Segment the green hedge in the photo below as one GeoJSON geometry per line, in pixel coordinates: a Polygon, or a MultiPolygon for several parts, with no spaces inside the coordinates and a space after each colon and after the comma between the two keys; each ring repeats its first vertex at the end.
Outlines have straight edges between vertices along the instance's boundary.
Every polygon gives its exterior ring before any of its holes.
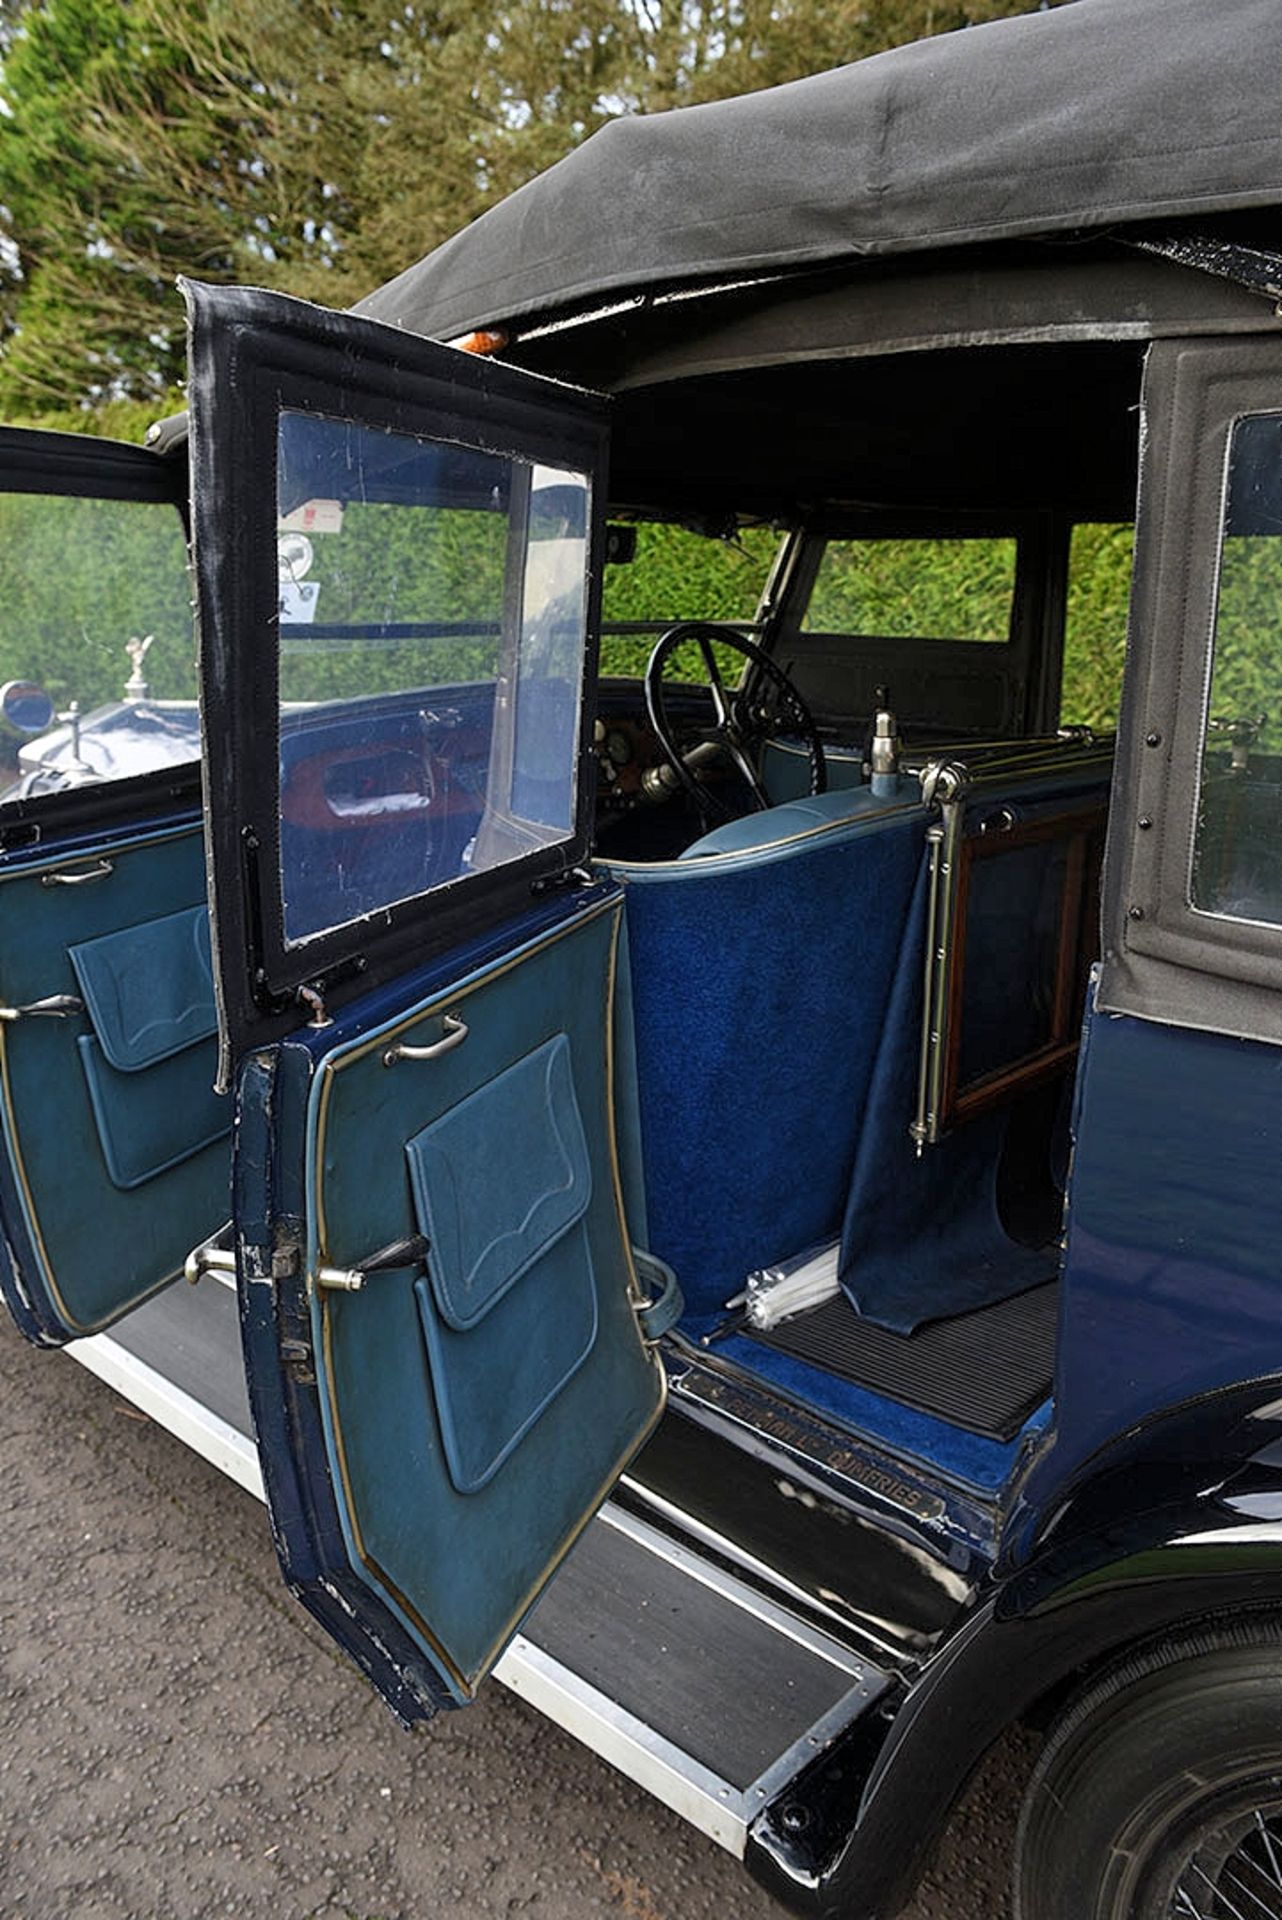
{"type": "MultiPolygon", "coordinates": [[[[998,638],[1005,630],[1013,579],[1013,543],[1006,541],[872,542],[834,544],[818,581],[811,623],[816,629],[998,638]]],[[[635,561],[607,569],[603,599],[604,622],[659,621],[666,625],[693,618],[744,622],[754,614],[781,536],[765,528],[745,529],[734,542],[710,539],[676,526],[640,525],[635,561]]],[[[1125,641],[1133,536],[1130,526],[1082,525],[1073,532],[1067,607],[1062,713],[1065,722],[1107,728],[1116,723],[1125,641]]],[[[654,638],[607,634],[602,645],[603,670],[615,674],[643,674],[654,638]]],[[[697,658],[676,662],[678,675],[699,679],[697,658]]]]}
{"type": "MultiPolygon", "coordinates": [[[[125,641],[154,632],[145,672],[156,697],[192,698],[195,685],[189,585],[178,517],[162,505],[0,494],[0,677],[43,681],[60,705],[77,698],[84,710],[120,697],[129,669],[125,641]]],[[[359,503],[347,507],[342,534],[314,536],[317,620],[497,619],[502,605],[503,516],[359,503]]],[[[1012,571],[1006,542],[913,542],[909,568],[884,542],[832,548],[818,607],[824,627],[953,632],[964,617],[970,634],[1000,631],[1012,571]]],[[[752,619],[780,539],[771,528],[746,529],[732,542],[653,523],[639,527],[636,560],[608,568],[604,591],[605,622],[752,619]]],[[[1129,527],[1091,527],[1075,533],[1070,573],[1063,709],[1066,720],[1104,726],[1115,722],[1125,635],[1132,538],[1129,527]]],[[[282,689],[287,699],[317,699],[489,674],[495,668],[492,639],[309,645],[307,627],[289,629],[282,689]]],[[[1262,650],[1255,637],[1272,631],[1282,570],[1273,557],[1279,542],[1231,542],[1245,551],[1226,583],[1221,669],[1217,668],[1215,700],[1236,713],[1274,709],[1282,641],[1262,650]]],[[[654,636],[605,635],[602,668],[610,674],[642,674],[654,636]]],[[[694,650],[675,663],[677,674],[697,680],[702,666],[694,650]]],[[[737,672],[738,660],[726,653],[725,671],[737,672]]]]}

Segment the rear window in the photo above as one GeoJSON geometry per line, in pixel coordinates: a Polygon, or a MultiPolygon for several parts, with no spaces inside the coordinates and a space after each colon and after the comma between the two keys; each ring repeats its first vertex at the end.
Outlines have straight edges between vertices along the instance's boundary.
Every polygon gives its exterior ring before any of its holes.
{"type": "Polygon", "coordinates": [[[830,541],[825,547],[803,622],[805,631],[875,637],[1006,643],[1009,639],[1015,588],[1017,544],[1014,538],[964,538],[939,539],[907,538],[830,541]]]}
{"type": "Polygon", "coordinates": [[[1282,927],[1282,617],[1282,413],[1240,417],[1233,428],[1222,534],[1210,680],[1206,693],[1189,900],[1198,911],[1282,927]]]}

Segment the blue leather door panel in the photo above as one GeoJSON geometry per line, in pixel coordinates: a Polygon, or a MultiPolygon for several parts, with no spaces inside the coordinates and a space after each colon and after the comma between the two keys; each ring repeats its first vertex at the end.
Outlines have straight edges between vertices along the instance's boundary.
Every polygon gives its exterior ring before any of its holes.
{"type": "Polygon", "coordinates": [[[242,1330],[266,1492],[288,1581],[407,1719],[468,1700],[661,1412],[665,1390],[625,1232],[614,1139],[610,1014],[622,911],[621,890],[583,875],[593,829],[591,687],[604,550],[609,401],[502,364],[263,291],[189,286],[193,553],[202,631],[202,684],[223,1072],[238,1071],[233,1180],[242,1330]],[[339,500],[354,555],[353,591],[308,628],[280,620],[276,528],[307,499],[339,500]],[[475,583],[452,564],[422,566],[422,523],[466,532],[475,583]],[[318,759],[304,737],[339,716],[350,747],[318,759]],[[352,875],[355,840],[391,855],[352,875]],[[393,739],[381,727],[387,698],[400,704],[393,739]]]}
{"type": "Polygon", "coordinates": [[[479,1327],[463,1333],[449,1327],[440,1314],[430,1285],[420,1280],[415,1287],[451,1481],[460,1493],[474,1493],[488,1482],[587,1359],[597,1334],[596,1281],[587,1233],[579,1227],[549,1248],[479,1327]]]}
{"type": "Polygon", "coordinates": [[[428,1267],[439,1310],[448,1325],[459,1331],[473,1327],[499,1299],[585,1212],[591,1196],[591,1167],[575,1092],[569,1040],[563,1031],[457,1104],[408,1143],[406,1151],[421,1225],[434,1244],[428,1267]],[[474,1197],[485,1187],[488,1168],[503,1166],[505,1182],[490,1192],[488,1208],[478,1210],[474,1197]]]}
{"type": "Polygon", "coordinates": [[[597,1334],[596,1283],[590,1241],[581,1223],[592,1194],[591,1164],[576,1096],[569,1039],[561,1032],[458,1103],[406,1145],[417,1218],[429,1242],[428,1275],[415,1286],[451,1479],[459,1492],[474,1492],[488,1481],[587,1357],[597,1334]]]}
{"type": "Polygon", "coordinates": [[[112,1183],[123,1191],[143,1186],[230,1133],[231,1099],[212,1090],[217,1063],[216,1046],[212,1039],[167,1057],[140,1073],[123,1073],[114,1069],[98,1036],[81,1034],[77,1046],[98,1133],[103,1159],[112,1183]]]}
{"type": "Polygon", "coordinates": [[[217,1064],[208,910],[199,905],[72,946],[68,951],[94,1031],[80,1036],[77,1045],[107,1170],[114,1185],[126,1190],[140,1186],[230,1133],[231,1099],[212,1090],[217,1064]]]}
{"type": "Polygon", "coordinates": [[[617,893],[562,923],[396,1020],[338,1045],[318,1064],[308,1105],[308,1270],[351,1268],[372,1251],[422,1230],[431,1242],[426,1264],[369,1274],[358,1293],[312,1286],[309,1308],[331,1482],[347,1554],[342,1576],[363,1583],[415,1640],[444,1699],[466,1700],[662,1408],[662,1372],[637,1323],[636,1286],[622,1217],[613,1129],[609,1021],[621,909],[617,893]],[[440,1040],[444,1013],[466,1022],[467,1039],[439,1057],[383,1063],[390,1044],[427,1047],[440,1040]]]}
{"type": "Polygon", "coordinates": [[[149,920],[71,947],[69,954],[107,1063],[121,1073],[134,1073],[216,1033],[207,907],[202,905],[149,920]]]}
{"type": "Polygon", "coordinates": [[[20,1276],[0,1275],[6,1297],[25,1333],[49,1342],[97,1331],[178,1275],[187,1252],[221,1224],[228,1213],[230,1101],[215,1101],[204,908],[204,856],[199,824],[195,821],[25,857],[0,872],[0,1000],[18,1006],[58,993],[83,998],[86,1012],[65,1019],[29,1018],[0,1022],[0,1209],[20,1276]],[[99,878],[67,885],[92,866],[105,868],[99,878]]]}

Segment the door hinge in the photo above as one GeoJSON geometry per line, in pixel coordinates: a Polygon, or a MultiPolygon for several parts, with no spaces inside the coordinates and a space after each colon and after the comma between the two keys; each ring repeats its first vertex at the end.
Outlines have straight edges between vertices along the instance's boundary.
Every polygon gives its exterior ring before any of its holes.
{"type": "Polygon", "coordinates": [[[361,976],[368,969],[368,958],[363,954],[356,954],[336,963],[297,985],[283,989],[272,989],[266,973],[260,966],[251,977],[251,993],[255,1006],[262,1014],[277,1015],[304,1010],[309,1014],[308,1025],[316,1029],[332,1024],[327,1009],[327,994],[335,984],[361,976]]]}
{"type": "Polygon", "coordinates": [[[552,892],[586,887],[595,884],[596,877],[587,867],[580,865],[559,868],[551,873],[537,877],[531,883],[531,893],[536,896],[552,892]]]}
{"type": "Polygon", "coordinates": [[[274,1248],[271,1259],[271,1275],[273,1282],[282,1281],[295,1277],[300,1271],[302,1260],[301,1244],[298,1240],[281,1238],[274,1248]]]}
{"type": "Polygon", "coordinates": [[[293,1383],[300,1386],[314,1385],[316,1378],[314,1369],[312,1348],[305,1339],[284,1336],[279,1343],[279,1350],[285,1369],[293,1383]]]}

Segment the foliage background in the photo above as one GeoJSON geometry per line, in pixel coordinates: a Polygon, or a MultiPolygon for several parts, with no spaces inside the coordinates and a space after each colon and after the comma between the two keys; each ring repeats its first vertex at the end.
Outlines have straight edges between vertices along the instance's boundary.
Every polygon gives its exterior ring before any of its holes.
{"type": "MultiPolygon", "coordinates": [[[[651,112],[777,84],[923,36],[1032,10],[1039,0],[507,0],[492,10],[453,0],[0,0],[0,419],[139,439],[152,419],[182,406],[182,320],[175,275],[262,283],[341,307],[400,270],[621,112],[651,112]]],[[[174,635],[147,663],[156,692],[185,694],[190,683],[189,614],[173,568],[172,531],[140,516],[93,515],[87,502],[61,518],[0,497],[0,587],[5,593],[0,676],[42,672],[59,700],[114,698],[122,682],[123,639],[140,630],[174,635]],[[3,557],[20,536],[25,556],[20,581],[3,557]]],[[[776,534],[748,528],[733,545],[670,529],[644,529],[638,563],[612,572],[606,608],[611,619],[750,617],[776,534]]],[[[1113,716],[1123,643],[1129,533],[1088,528],[1077,535],[1065,693],[1066,717],[1106,724],[1113,716]]],[[[969,595],[982,628],[992,593],[989,555],[920,554],[912,603],[896,615],[920,633],[969,595]]],[[[898,591],[847,560],[834,570],[834,625],[843,599],[890,608],[898,591]]],[[[633,635],[606,642],[610,670],[637,671],[651,643],[633,635]]]]}
{"type": "MultiPolygon", "coordinates": [[[[816,585],[809,625],[840,631],[990,639],[1004,636],[1013,581],[1010,542],[849,542],[830,548],[816,585]]],[[[733,542],[708,540],[675,526],[641,526],[635,562],[607,572],[603,608],[606,621],[674,621],[692,618],[751,619],[779,539],[770,528],[744,528],[733,542]]],[[[1070,554],[1061,717],[1064,722],[1108,729],[1116,724],[1125,642],[1133,537],[1131,526],[1083,525],[1075,529],[1070,554]]],[[[601,650],[605,672],[640,675],[653,642],[650,637],[606,634],[601,650]]]]}
{"type": "Polygon", "coordinates": [[[463,0],[0,0],[0,226],[9,242],[0,273],[0,415],[28,419],[130,399],[163,404],[181,378],[183,338],[175,275],[266,284],[341,308],[395,274],[621,113],[647,113],[782,83],[919,37],[1033,10],[1040,0],[503,0],[491,9],[463,0]]]}

